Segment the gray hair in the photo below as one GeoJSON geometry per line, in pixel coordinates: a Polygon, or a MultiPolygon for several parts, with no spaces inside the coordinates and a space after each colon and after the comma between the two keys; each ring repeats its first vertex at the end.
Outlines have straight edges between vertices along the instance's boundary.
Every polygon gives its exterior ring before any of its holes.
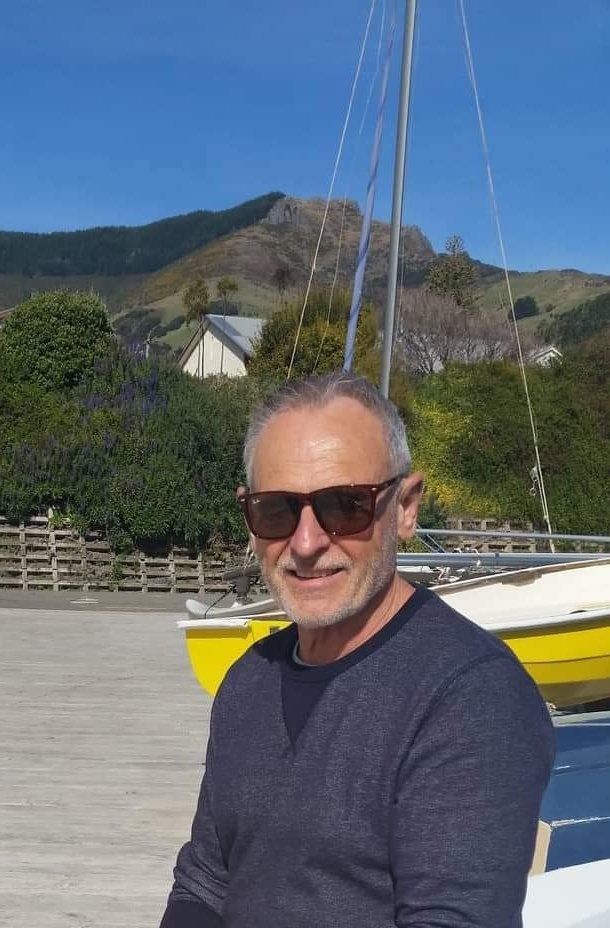
{"type": "Polygon", "coordinates": [[[248,483],[252,486],[254,452],[263,429],[276,414],[303,408],[322,408],[337,397],[354,399],[375,415],[382,424],[387,440],[389,458],[393,473],[408,473],[411,468],[411,458],[404,423],[395,405],[383,396],[366,378],[344,371],[338,371],[327,374],[312,376],[299,380],[288,380],[252,410],[245,440],[243,457],[248,483]]]}

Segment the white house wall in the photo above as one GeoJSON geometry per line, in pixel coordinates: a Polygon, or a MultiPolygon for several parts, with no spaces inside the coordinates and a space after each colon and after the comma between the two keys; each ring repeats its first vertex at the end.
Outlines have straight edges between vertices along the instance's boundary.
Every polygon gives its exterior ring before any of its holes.
{"type": "MultiPolygon", "coordinates": [[[[232,377],[245,375],[246,371],[244,363],[230,344],[225,343],[223,352],[223,341],[209,329],[204,332],[203,341],[203,358],[202,365],[204,377],[215,375],[221,373],[232,377]]],[[[198,377],[199,349],[198,342],[182,367],[184,371],[198,377]]]]}

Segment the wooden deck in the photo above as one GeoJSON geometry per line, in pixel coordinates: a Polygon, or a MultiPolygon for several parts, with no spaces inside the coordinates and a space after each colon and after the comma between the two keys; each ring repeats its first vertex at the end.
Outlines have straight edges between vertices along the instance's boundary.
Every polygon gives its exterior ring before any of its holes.
{"type": "Polygon", "coordinates": [[[19,928],[158,928],[170,882],[177,847],[187,839],[201,775],[211,702],[192,678],[182,638],[172,613],[90,612],[3,608],[0,601],[0,926],[19,928]]]}

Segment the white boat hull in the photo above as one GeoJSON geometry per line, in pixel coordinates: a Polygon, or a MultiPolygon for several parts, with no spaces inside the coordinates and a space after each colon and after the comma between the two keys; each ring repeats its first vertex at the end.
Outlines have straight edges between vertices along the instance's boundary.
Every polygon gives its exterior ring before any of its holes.
{"type": "Polygon", "coordinates": [[[531,877],[528,882],[528,889],[523,912],[523,928],[610,928],[610,859],[557,870],[531,877]]]}

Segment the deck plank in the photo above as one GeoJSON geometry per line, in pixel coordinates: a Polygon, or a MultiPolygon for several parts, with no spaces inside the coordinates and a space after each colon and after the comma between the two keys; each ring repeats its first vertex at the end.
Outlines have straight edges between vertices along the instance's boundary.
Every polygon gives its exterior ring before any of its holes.
{"type": "Polygon", "coordinates": [[[18,928],[154,928],[158,926],[169,887],[176,850],[188,836],[202,770],[211,701],[200,689],[191,674],[182,637],[174,625],[179,614],[131,612],[83,612],[40,609],[0,609],[0,924],[18,928]]]}

